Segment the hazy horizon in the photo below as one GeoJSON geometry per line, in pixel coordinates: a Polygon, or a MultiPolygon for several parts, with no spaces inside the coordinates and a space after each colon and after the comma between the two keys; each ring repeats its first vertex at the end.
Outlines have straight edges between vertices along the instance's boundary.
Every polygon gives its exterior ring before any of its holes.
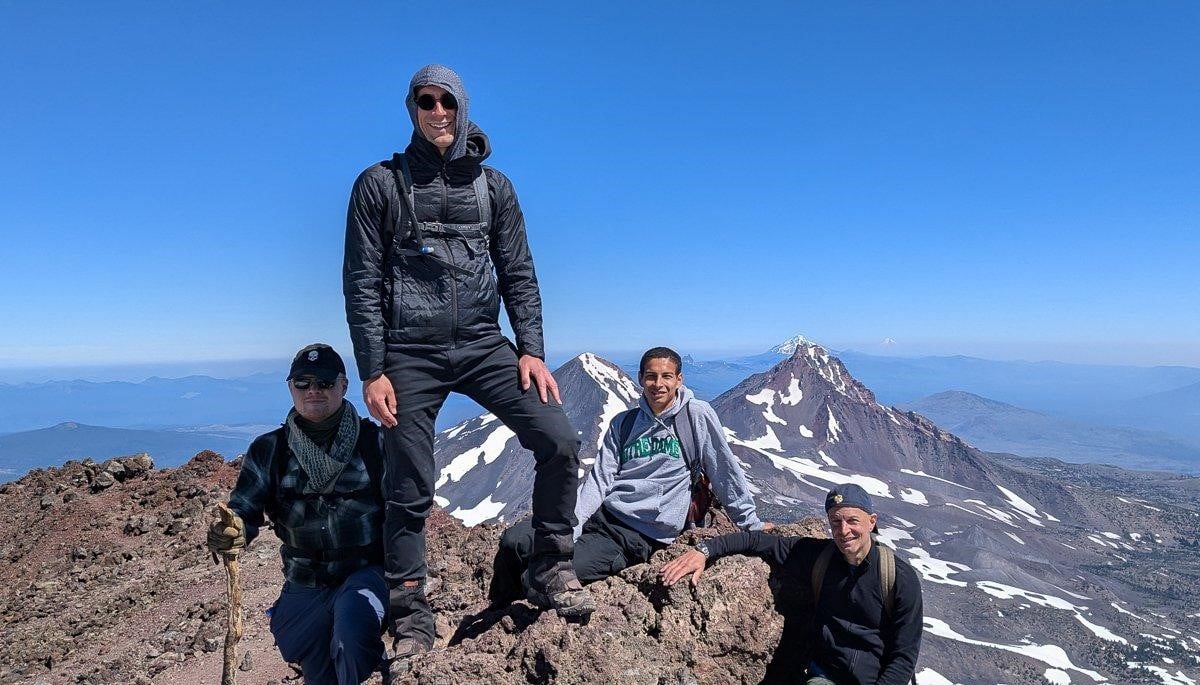
{"type": "MultiPolygon", "coordinates": [[[[77,380],[95,382],[121,381],[128,382],[141,382],[151,377],[174,378],[196,375],[217,378],[239,378],[254,375],[286,372],[291,354],[273,357],[232,359],[185,359],[109,364],[10,364],[11,360],[0,361],[0,383],[13,384],[77,380]]],[[[1052,363],[1090,366],[1139,367],[1179,366],[1200,368],[1200,363],[1104,361],[1103,357],[1067,359],[1033,355],[1006,357],[1002,355],[988,355],[984,345],[975,353],[950,349],[927,349],[923,351],[905,351],[899,343],[886,345],[877,343],[874,350],[862,347],[829,345],[818,339],[807,338],[835,353],[850,352],[882,357],[909,358],[942,357],[967,357],[999,362],[1052,363]]],[[[664,343],[699,361],[715,361],[766,353],[783,339],[755,348],[705,349],[668,342],[664,343]]],[[[592,352],[610,360],[623,363],[637,359],[645,349],[584,349],[564,351],[551,348],[547,359],[555,367],[584,352],[592,352]]],[[[333,345],[342,353],[353,377],[352,349],[348,342],[340,344],[333,345]]],[[[1046,351],[1052,350],[1054,346],[1045,346],[1046,351]]]]}

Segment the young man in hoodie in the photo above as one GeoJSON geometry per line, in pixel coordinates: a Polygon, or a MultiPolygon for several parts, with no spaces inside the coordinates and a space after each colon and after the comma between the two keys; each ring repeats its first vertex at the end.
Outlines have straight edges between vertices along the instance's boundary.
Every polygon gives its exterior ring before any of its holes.
{"type": "Polygon", "coordinates": [[[534,541],[528,581],[530,599],[567,617],[587,616],[596,606],[571,567],[573,515],[578,477],[578,436],[563,412],[556,382],[544,363],[541,300],[521,210],[511,183],[501,172],[482,164],[491,152],[487,136],[468,118],[468,94],[459,76],[447,67],[432,64],[417,71],[409,85],[405,100],[414,130],[404,154],[367,168],[355,182],[348,209],[343,283],[347,315],[365,401],[370,413],[383,424],[386,455],[384,541],[396,655],[428,651],[434,642],[434,622],[424,589],[427,568],[424,529],[434,495],[433,422],[451,391],[467,395],[500,418],[535,455],[535,479],[532,498],[534,541]],[[515,335],[515,346],[503,337],[497,317],[502,299],[515,335]]]}
{"type": "MultiPolygon", "coordinates": [[[[575,511],[576,518],[574,562],[581,581],[590,583],[614,574],[628,566],[646,562],[652,553],[669,545],[687,525],[693,479],[688,460],[697,460],[733,523],[746,531],[763,529],[742,469],[729,447],[715,410],[683,386],[682,360],[676,352],[663,346],[649,349],[640,361],[639,378],[643,391],[637,407],[617,415],[610,424],[594,466],[581,484],[575,511]],[[622,423],[628,427],[627,440],[621,445],[622,423]],[[681,439],[681,435],[694,435],[695,444],[681,439]],[[678,423],[688,416],[690,431],[678,423]],[[632,413],[632,424],[625,418],[632,413]]],[[[505,604],[520,596],[520,573],[532,551],[532,530],[527,519],[514,525],[503,534],[495,560],[489,598],[495,606],[505,604]]]]}

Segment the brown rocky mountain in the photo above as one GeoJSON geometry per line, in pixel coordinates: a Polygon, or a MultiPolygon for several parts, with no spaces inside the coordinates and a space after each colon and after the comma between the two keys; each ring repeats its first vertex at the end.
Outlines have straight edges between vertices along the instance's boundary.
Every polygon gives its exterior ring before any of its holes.
{"type": "MultiPolygon", "coordinates": [[[[237,465],[207,451],[178,469],[155,470],[146,456],[117,459],[102,464],[71,462],[61,468],[39,470],[0,488],[0,505],[7,513],[0,524],[0,552],[5,562],[0,580],[0,684],[195,685],[220,681],[225,607],[223,574],[202,547],[208,507],[225,494],[236,478],[237,465]]],[[[438,649],[398,668],[397,683],[459,685],[535,683],[758,683],[776,647],[782,624],[769,587],[767,565],[754,559],[724,559],[695,590],[683,583],[667,590],[657,582],[656,569],[683,550],[678,545],[659,554],[652,564],[636,567],[593,587],[601,607],[587,625],[571,624],[520,601],[503,611],[487,611],[485,595],[491,560],[502,527],[489,525],[467,528],[438,509],[429,521],[431,601],[437,613],[438,649]]],[[[246,632],[241,644],[241,683],[280,684],[293,675],[273,648],[264,612],[276,597],[281,580],[273,537],[265,534],[242,555],[246,632]]],[[[797,534],[820,532],[819,521],[784,529],[797,534]]],[[[684,542],[713,531],[688,533],[684,542]]]]}

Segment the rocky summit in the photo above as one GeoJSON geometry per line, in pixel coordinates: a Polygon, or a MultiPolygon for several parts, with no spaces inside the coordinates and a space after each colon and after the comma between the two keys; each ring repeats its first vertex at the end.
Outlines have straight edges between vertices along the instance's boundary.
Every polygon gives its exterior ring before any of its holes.
{"type": "MultiPolygon", "coordinates": [[[[225,630],[224,575],[203,548],[210,507],[225,496],[236,478],[238,464],[206,451],[180,468],[156,470],[145,455],[104,462],[70,462],[61,468],[38,470],[0,488],[0,504],[7,513],[0,525],[0,555],[0,684],[199,684],[219,681],[225,630]]],[[[683,582],[667,589],[658,582],[658,569],[696,540],[719,531],[695,529],[647,563],[591,587],[601,607],[586,625],[571,623],[522,602],[489,612],[486,599],[492,556],[504,527],[486,524],[469,528],[438,509],[429,520],[430,598],[437,614],[437,650],[396,666],[396,682],[450,685],[488,683],[619,683],[657,685],[668,683],[760,683],[777,648],[783,621],[775,608],[781,588],[772,585],[768,565],[751,558],[728,558],[715,565],[696,589],[683,582]]],[[[242,556],[246,632],[239,649],[240,683],[299,682],[273,647],[265,611],[275,599],[282,580],[273,536],[265,532],[242,556]]],[[[823,534],[819,519],[780,528],[782,533],[823,534]]]]}

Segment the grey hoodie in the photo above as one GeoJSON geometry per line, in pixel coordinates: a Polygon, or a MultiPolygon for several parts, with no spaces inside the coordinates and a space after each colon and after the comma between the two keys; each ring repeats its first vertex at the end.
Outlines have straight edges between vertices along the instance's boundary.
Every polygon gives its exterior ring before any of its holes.
{"type": "Polygon", "coordinates": [[[469,122],[469,97],[460,77],[455,71],[443,65],[431,64],[420,69],[413,75],[405,101],[414,129],[414,137],[423,137],[418,123],[415,96],[416,90],[428,85],[435,85],[443,88],[453,95],[459,104],[456,113],[454,141],[444,155],[445,162],[449,162],[463,156],[466,152],[469,122]]]}
{"type": "Polygon", "coordinates": [[[577,521],[573,536],[578,539],[585,522],[603,505],[622,522],[650,538],[666,543],[673,541],[684,528],[691,497],[691,473],[681,453],[674,420],[686,403],[690,403],[695,437],[701,447],[703,471],[708,477],[718,500],[724,505],[731,520],[743,530],[762,529],[743,470],[731,451],[716,413],[708,403],[695,398],[691,390],[681,386],[674,404],[656,417],[643,396],[633,411],[637,413],[627,446],[617,445],[623,413],[614,418],[610,424],[594,466],[581,483],[575,512],[577,521]]]}

